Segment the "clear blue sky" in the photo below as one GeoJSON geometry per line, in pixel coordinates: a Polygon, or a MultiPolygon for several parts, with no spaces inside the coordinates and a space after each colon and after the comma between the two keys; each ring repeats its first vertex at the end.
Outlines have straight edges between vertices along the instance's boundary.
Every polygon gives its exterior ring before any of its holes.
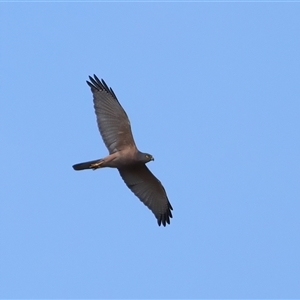
{"type": "Polygon", "coordinates": [[[242,298],[300,298],[300,166],[299,162],[300,144],[300,3],[0,3],[1,46],[0,51],[1,125],[0,254],[0,298],[242,298]],[[116,170],[110,169],[76,172],[70,167],[75,163],[102,157],[108,154],[98,131],[90,90],[84,81],[94,73],[105,80],[114,90],[130,118],[136,142],[140,150],[151,153],[156,159],[147,165],[163,183],[174,208],[174,217],[169,227],[158,227],[154,216],[126,187],[116,170]]]}

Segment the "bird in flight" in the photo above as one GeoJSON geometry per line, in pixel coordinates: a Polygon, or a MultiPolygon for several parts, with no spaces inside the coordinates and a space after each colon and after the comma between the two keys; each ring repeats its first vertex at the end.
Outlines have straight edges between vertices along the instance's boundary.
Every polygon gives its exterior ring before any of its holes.
{"type": "Polygon", "coordinates": [[[117,168],[121,176],[125,183],[132,192],[152,211],[156,218],[159,226],[169,224],[173,209],[168,199],[165,189],[161,183],[146,166],[146,163],[154,160],[153,156],[147,153],[140,152],[135,143],[132,133],[129,119],[125,111],[122,107],[112,89],[108,87],[104,80],[99,80],[95,74],[94,77],[89,76],[90,81],[86,81],[90,87],[93,94],[93,101],[99,130],[103,140],[110,154],[103,158],[73,165],[74,170],[79,170],[90,169],[94,170],[106,167],[117,168]]]}

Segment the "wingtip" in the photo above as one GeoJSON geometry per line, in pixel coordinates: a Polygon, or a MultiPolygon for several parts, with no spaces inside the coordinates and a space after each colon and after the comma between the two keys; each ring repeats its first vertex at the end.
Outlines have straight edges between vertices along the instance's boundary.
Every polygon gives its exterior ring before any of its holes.
{"type": "Polygon", "coordinates": [[[161,215],[160,216],[157,220],[157,222],[159,226],[163,225],[165,228],[167,224],[170,224],[170,219],[173,218],[171,210],[173,210],[172,206],[171,205],[170,203],[168,209],[166,213],[161,215]]]}
{"type": "Polygon", "coordinates": [[[167,224],[170,225],[170,219],[165,220],[161,220],[161,219],[157,221],[159,226],[163,225],[165,228],[167,224]]]}
{"type": "Polygon", "coordinates": [[[92,90],[92,92],[97,91],[106,91],[106,92],[111,94],[112,96],[116,98],[116,96],[114,92],[113,92],[111,88],[109,88],[105,81],[102,78],[101,80],[94,74],[92,75],[95,77],[89,76],[89,81],[86,81],[88,85],[89,85],[92,90]]]}
{"type": "Polygon", "coordinates": [[[94,73],[93,75],[95,80],[99,82],[100,82],[104,79],[99,80],[99,79],[94,73]]]}

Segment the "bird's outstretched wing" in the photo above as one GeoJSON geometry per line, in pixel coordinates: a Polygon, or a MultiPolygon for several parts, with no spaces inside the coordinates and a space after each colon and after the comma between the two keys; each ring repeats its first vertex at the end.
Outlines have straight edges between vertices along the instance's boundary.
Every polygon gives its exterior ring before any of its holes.
{"type": "Polygon", "coordinates": [[[171,210],[173,209],[169,201],[165,190],[163,186],[159,180],[153,175],[146,165],[143,164],[130,167],[122,168],[118,169],[121,176],[126,184],[137,197],[151,210],[157,219],[158,225],[166,226],[167,223],[170,224],[170,218],[172,218],[171,210]]]}
{"type": "Polygon", "coordinates": [[[88,80],[87,83],[91,88],[93,94],[93,98],[95,111],[97,117],[97,121],[100,132],[104,142],[110,153],[122,150],[127,147],[134,147],[136,148],[132,133],[129,119],[126,113],[120,104],[115,94],[112,89],[107,86],[107,85],[102,78],[101,82],[95,74],[93,78],[89,75],[90,83],[88,80]]]}

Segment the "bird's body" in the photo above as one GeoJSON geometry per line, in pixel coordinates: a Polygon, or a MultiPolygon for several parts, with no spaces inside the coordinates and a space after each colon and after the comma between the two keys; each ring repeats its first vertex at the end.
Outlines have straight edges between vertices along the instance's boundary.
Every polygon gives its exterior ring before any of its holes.
{"type": "MultiPolygon", "coordinates": [[[[73,167],[75,170],[92,169],[96,169],[105,167],[116,168],[120,168],[129,166],[141,163],[138,158],[139,155],[144,153],[138,151],[135,149],[128,149],[130,148],[115,152],[101,159],[91,161],[74,165],[73,167]]],[[[149,159],[153,161],[153,158],[149,159]]]]}
{"type": "Polygon", "coordinates": [[[160,182],[151,172],[145,164],[154,159],[150,154],[139,151],[134,141],[128,116],[120,104],[112,89],[107,86],[103,79],[101,82],[95,75],[87,83],[91,88],[93,94],[94,106],[99,129],[104,142],[110,154],[104,158],[73,165],[74,170],[95,169],[107,167],[113,168],[117,168],[121,176],[126,184],[139,199],[153,212],[157,219],[159,225],[163,225],[170,224],[171,212],[172,208],[164,188],[160,182]]]}

